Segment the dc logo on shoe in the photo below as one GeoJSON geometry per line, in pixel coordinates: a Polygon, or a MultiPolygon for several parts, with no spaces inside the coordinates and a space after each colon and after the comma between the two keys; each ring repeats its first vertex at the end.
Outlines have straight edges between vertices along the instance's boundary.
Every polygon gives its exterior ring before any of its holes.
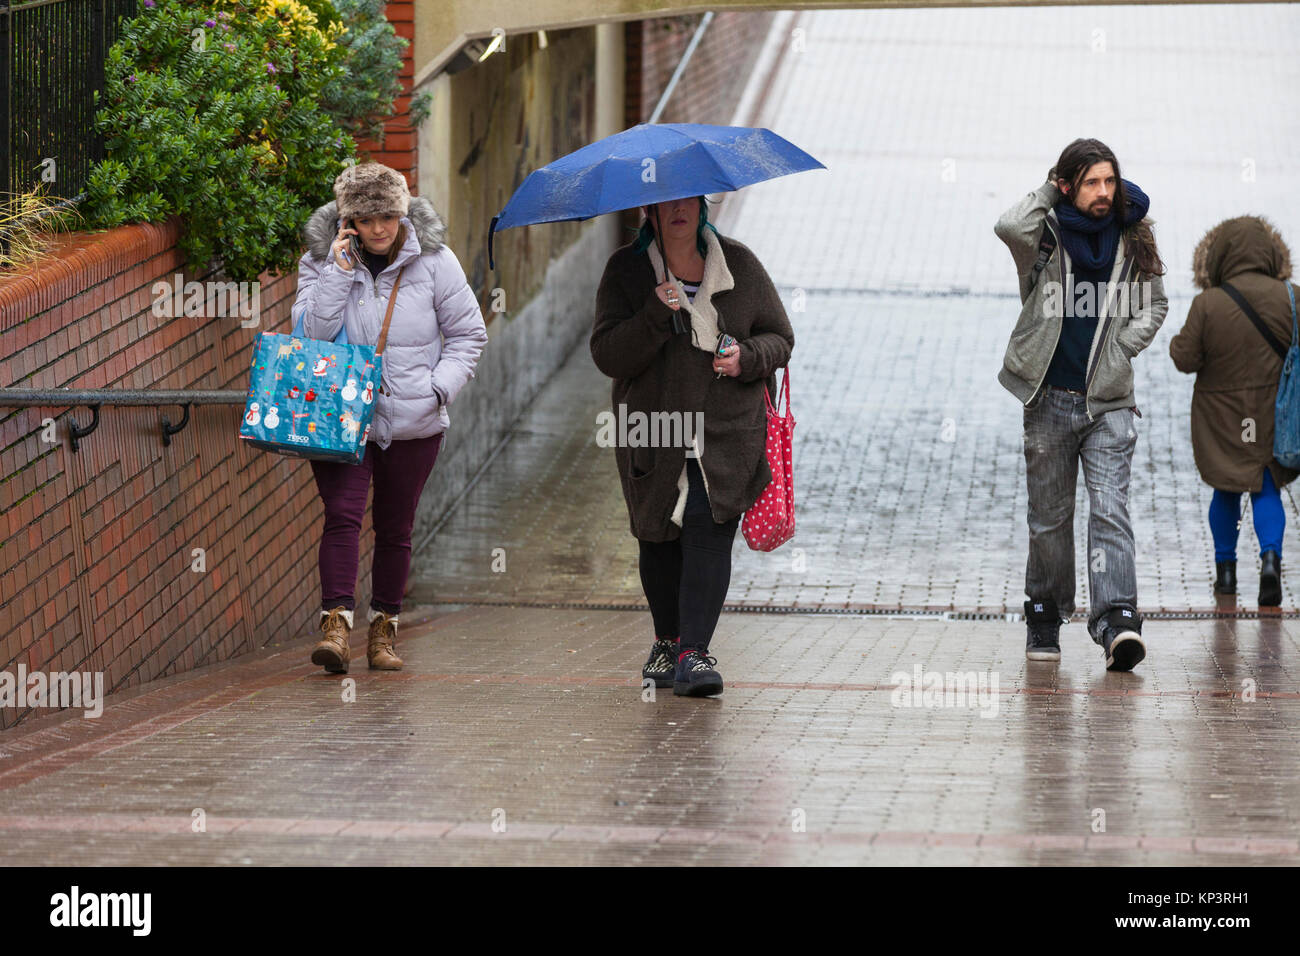
{"type": "Polygon", "coordinates": [[[1033,605],[1035,612],[1043,612],[1044,608],[1043,604],[1037,603],[1033,605]]]}
{"type": "Polygon", "coordinates": [[[1130,619],[1133,615],[1133,611],[1126,609],[1122,609],[1122,616],[1130,619]]]}

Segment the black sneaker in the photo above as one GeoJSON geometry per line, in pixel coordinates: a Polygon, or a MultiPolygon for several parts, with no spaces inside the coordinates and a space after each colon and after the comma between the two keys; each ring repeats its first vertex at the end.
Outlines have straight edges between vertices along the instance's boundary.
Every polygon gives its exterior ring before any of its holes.
{"type": "Polygon", "coordinates": [[[696,697],[720,694],[723,690],[723,681],[720,674],[714,668],[717,662],[715,658],[708,656],[706,652],[696,649],[692,649],[681,656],[676,665],[673,687],[675,695],[696,697]]]}
{"type": "Polygon", "coordinates": [[[1027,628],[1026,658],[1031,661],[1056,662],[1060,660],[1059,632],[1061,622],[1056,603],[1051,598],[1040,601],[1026,601],[1024,605],[1027,628]]]}
{"type": "Polygon", "coordinates": [[[642,670],[643,680],[648,679],[653,680],[655,688],[665,688],[673,686],[678,652],[678,644],[676,640],[659,638],[654,641],[650,654],[642,670]]]}
{"type": "Polygon", "coordinates": [[[1140,636],[1141,620],[1136,612],[1127,608],[1115,608],[1107,616],[1107,622],[1103,627],[1101,643],[1105,656],[1107,670],[1118,671],[1130,671],[1145,658],[1145,646],[1140,636]]]}

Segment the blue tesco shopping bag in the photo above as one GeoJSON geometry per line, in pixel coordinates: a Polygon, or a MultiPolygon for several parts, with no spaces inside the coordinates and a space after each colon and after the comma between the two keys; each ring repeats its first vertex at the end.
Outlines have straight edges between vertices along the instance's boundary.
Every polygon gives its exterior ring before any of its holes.
{"type": "MultiPolygon", "coordinates": [[[[382,356],[402,274],[399,270],[391,292],[381,333],[376,346],[349,344],[344,333],[333,342],[314,340],[299,334],[260,333],[256,341],[250,371],[250,384],[239,437],[255,447],[295,457],[358,464],[363,458],[382,376],[382,356]]],[[[301,330],[301,317],[294,330],[301,330]]]]}

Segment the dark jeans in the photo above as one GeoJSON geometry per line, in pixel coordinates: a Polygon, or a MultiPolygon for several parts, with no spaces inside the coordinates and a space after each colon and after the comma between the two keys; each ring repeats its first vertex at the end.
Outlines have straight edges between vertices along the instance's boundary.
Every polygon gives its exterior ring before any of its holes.
{"type": "Polygon", "coordinates": [[[689,487],[680,538],[667,542],[640,542],[640,575],[654,623],[656,636],[660,638],[680,638],[681,652],[691,648],[707,650],[725,600],[730,581],[732,544],[740,519],[735,518],[723,524],[714,523],[699,465],[694,458],[687,458],[687,471],[689,487]]]}
{"type": "Polygon", "coordinates": [[[426,438],[392,441],[386,451],[369,441],[362,461],[358,466],[334,462],[311,461],[311,466],[326,513],[319,555],[323,610],[341,606],[351,610],[355,608],[354,592],[359,562],[359,536],[372,476],[375,489],[372,513],[375,541],[372,564],[372,607],[388,614],[398,614],[404,594],[411,556],[411,534],[416,506],[441,447],[443,434],[426,438]]]}
{"type": "Polygon", "coordinates": [[[1137,611],[1135,542],[1127,508],[1131,461],[1136,444],[1135,413],[1131,408],[1113,409],[1088,422],[1084,396],[1048,387],[1034,408],[1024,410],[1024,448],[1027,470],[1029,544],[1025,589],[1030,600],[1054,599],[1061,614],[1068,617],[1075,609],[1075,571],[1074,512],[1077,477],[1081,464],[1090,504],[1088,534],[1089,634],[1099,643],[1105,615],[1117,607],[1137,611]]]}

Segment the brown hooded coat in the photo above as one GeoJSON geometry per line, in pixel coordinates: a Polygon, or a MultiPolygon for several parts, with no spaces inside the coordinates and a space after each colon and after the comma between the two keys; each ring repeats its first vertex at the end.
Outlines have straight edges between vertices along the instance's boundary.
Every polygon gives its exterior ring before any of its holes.
{"type": "Polygon", "coordinates": [[[1260,217],[1245,216],[1223,221],[1209,230],[1195,249],[1193,260],[1194,283],[1203,290],[1192,302],[1186,322],[1170,343],[1170,354],[1178,370],[1196,374],[1191,410],[1191,433],[1195,463],[1203,480],[1213,488],[1229,492],[1259,492],[1264,468],[1269,467],[1276,488],[1294,480],[1298,473],[1277,463],[1273,458],[1274,408],[1282,361],[1234,301],[1219,286],[1228,279],[1260,316],[1267,328],[1285,345],[1292,340],[1291,308],[1283,281],[1291,277],[1290,251],[1272,225],[1260,217]]]}

